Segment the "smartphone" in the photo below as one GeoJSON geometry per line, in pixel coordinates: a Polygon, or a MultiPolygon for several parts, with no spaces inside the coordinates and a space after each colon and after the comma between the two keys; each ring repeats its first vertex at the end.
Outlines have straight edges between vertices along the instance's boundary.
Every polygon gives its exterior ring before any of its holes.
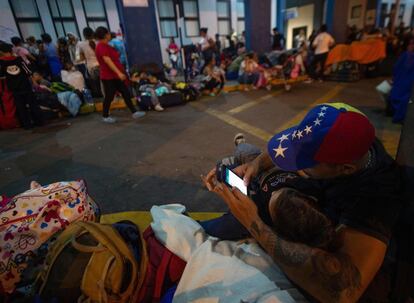
{"type": "Polygon", "coordinates": [[[235,187],[239,189],[243,194],[248,195],[248,189],[246,185],[244,183],[243,179],[241,178],[235,173],[227,167],[225,167],[224,176],[224,182],[231,187],[235,187]]]}

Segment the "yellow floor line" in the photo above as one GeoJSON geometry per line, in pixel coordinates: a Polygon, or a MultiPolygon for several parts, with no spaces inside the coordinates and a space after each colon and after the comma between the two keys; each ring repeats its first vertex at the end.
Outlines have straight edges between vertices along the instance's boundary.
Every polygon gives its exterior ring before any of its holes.
{"type": "Polygon", "coordinates": [[[276,92],[271,94],[268,94],[256,100],[248,102],[244,104],[234,108],[228,111],[227,113],[232,114],[240,113],[241,112],[252,107],[262,103],[271,98],[279,95],[283,93],[284,91],[285,90],[280,90],[276,92]]]}
{"type": "Polygon", "coordinates": [[[303,119],[306,114],[310,109],[318,104],[325,103],[329,102],[330,100],[339,94],[339,92],[345,88],[345,85],[336,85],[336,86],[327,92],[327,93],[310,104],[303,110],[297,114],[292,118],[288,121],[278,127],[275,131],[275,133],[279,133],[279,132],[284,130],[297,124],[303,119]]]}
{"type": "Polygon", "coordinates": [[[273,135],[261,129],[244,122],[226,113],[220,112],[211,108],[207,108],[199,103],[190,103],[193,107],[205,112],[206,113],[219,119],[228,124],[233,126],[254,136],[267,142],[273,135]]]}

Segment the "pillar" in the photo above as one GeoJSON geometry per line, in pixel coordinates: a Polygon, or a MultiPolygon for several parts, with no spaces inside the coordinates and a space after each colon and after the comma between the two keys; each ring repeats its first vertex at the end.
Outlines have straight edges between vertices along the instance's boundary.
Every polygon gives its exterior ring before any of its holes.
{"type": "Polygon", "coordinates": [[[155,9],[154,0],[148,0],[148,7],[125,7],[122,0],[117,0],[118,11],[120,18],[121,27],[123,31],[128,55],[129,66],[146,64],[151,63],[157,63],[161,68],[162,64],[161,46],[160,47],[155,9]]]}
{"type": "Polygon", "coordinates": [[[245,0],[245,11],[246,45],[248,50],[252,50],[258,52],[265,52],[271,50],[271,0],[245,0]]]}

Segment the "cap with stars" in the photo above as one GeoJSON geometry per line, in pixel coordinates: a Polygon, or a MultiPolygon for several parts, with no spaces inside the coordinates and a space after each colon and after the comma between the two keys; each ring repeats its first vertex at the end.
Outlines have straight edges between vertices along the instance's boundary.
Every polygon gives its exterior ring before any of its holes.
{"type": "Polygon", "coordinates": [[[313,167],[319,163],[340,164],[351,163],[362,158],[369,150],[375,139],[375,129],[366,116],[361,112],[355,108],[344,103],[329,103],[319,105],[311,109],[299,125],[288,129],[274,136],[268,143],[268,152],[275,165],[286,171],[295,171],[313,167]]]}

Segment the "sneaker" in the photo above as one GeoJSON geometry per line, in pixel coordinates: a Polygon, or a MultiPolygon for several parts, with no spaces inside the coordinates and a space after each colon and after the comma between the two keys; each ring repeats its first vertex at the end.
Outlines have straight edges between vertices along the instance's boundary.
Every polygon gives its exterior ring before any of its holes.
{"type": "Polygon", "coordinates": [[[103,119],[102,117],[102,122],[110,124],[116,123],[116,119],[112,117],[104,117],[103,119]]]}
{"type": "Polygon", "coordinates": [[[155,111],[156,111],[160,112],[165,110],[164,109],[160,104],[158,104],[154,107],[155,111]]]}
{"type": "Polygon", "coordinates": [[[272,90],[272,85],[267,85],[266,88],[269,92],[270,91],[272,90]]]}
{"type": "Polygon", "coordinates": [[[141,118],[145,116],[146,114],[147,113],[140,111],[138,111],[132,114],[132,118],[136,120],[141,118]]]}
{"type": "Polygon", "coordinates": [[[285,89],[288,93],[291,89],[291,85],[287,84],[285,85],[285,89]]]}
{"type": "Polygon", "coordinates": [[[237,146],[242,143],[245,143],[246,141],[245,137],[243,133],[239,133],[237,134],[236,134],[234,138],[234,142],[235,146],[237,146]]]}
{"type": "Polygon", "coordinates": [[[304,83],[309,84],[313,83],[313,79],[309,78],[310,79],[306,79],[304,82],[304,83]]]}

